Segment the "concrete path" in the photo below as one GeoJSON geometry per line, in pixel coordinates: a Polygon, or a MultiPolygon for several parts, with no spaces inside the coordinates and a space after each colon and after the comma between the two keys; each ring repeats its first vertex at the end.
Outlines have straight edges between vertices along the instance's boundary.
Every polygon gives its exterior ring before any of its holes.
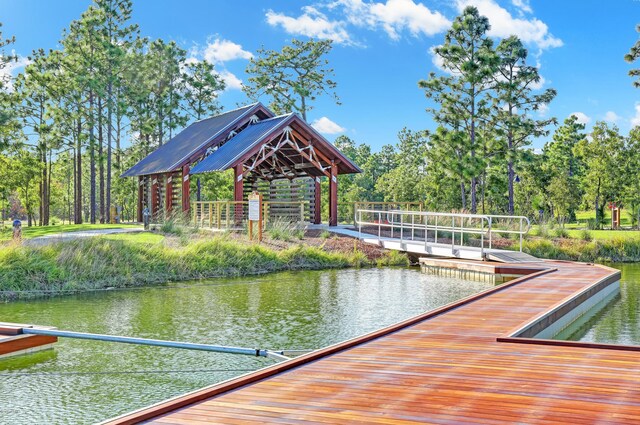
{"type": "Polygon", "coordinates": [[[140,232],[144,231],[143,227],[128,227],[124,228],[100,229],[60,233],[46,235],[24,240],[22,245],[29,246],[43,246],[49,244],[68,241],[77,239],[86,238],[103,235],[140,232]]]}

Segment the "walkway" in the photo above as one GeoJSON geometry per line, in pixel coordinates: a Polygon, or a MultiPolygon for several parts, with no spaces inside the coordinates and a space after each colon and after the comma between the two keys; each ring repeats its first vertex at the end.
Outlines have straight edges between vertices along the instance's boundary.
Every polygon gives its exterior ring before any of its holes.
{"type": "Polygon", "coordinates": [[[575,263],[546,261],[538,264],[543,270],[381,331],[334,346],[174,399],[115,420],[110,424],[127,424],[148,420],[156,424],[252,423],[395,424],[435,423],[440,424],[568,423],[575,424],[638,423],[640,416],[640,357],[637,352],[592,344],[510,338],[512,334],[529,322],[539,323],[558,318],[567,311],[568,301],[618,281],[620,272],[606,267],[575,263]]]}
{"type": "Polygon", "coordinates": [[[451,243],[436,243],[432,241],[425,242],[419,240],[401,239],[397,237],[389,237],[381,236],[356,230],[350,225],[346,225],[332,227],[325,225],[308,225],[309,229],[327,230],[334,233],[360,239],[366,243],[382,247],[382,248],[416,254],[420,256],[429,256],[453,258],[482,261],[484,259],[506,263],[515,263],[538,262],[541,260],[528,254],[516,251],[500,249],[486,249],[482,250],[478,247],[456,245],[452,247],[451,243]]]}
{"type": "Polygon", "coordinates": [[[86,238],[103,235],[140,232],[144,231],[143,227],[127,227],[125,228],[99,229],[51,234],[49,235],[41,236],[23,240],[23,245],[30,246],[41,246],[60,242],[64,242],[77,239],[86,238]]]}

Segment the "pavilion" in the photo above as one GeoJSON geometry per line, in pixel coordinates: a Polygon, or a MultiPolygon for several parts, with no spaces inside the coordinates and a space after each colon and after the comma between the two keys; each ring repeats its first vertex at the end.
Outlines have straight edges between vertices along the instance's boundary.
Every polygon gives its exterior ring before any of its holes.
{"type": "Polygon", "coordinates": [[[248,193],[260,188],[259,182],[271,184],[277,181],[308,180],[309,194],[311,221],[317,224],[321,223],[321,180],[323,176],[329,178],[329,225],[337,226],[338,216],[337,175],[362,172],[356,165],[298,115],[294,113],[277,116],[259,102],[195,122],[125,172],[121,177],[138,177],[138,195],[137,218],[142,221],[143,204],[149,206],[152,216],[157,217],[162,212],[169,213],[180,207],[185,212],[190,210],[191,175],[234,169],[234,201],[246,201],[248,193]]]}

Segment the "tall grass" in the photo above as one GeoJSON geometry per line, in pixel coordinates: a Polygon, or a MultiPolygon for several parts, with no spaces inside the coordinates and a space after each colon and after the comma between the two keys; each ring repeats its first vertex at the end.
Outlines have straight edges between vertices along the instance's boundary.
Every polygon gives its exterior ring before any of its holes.
{"type": "Polygon", "coordinates": [[[64,242],[41,247],[9,246],[0,250],[0,299],[8,299],[68,291],[76,291],[115,287],[133,287],[188,279],[256,274],[284,270],[342,268],[353,264],[354,260],[350,254],[328,253],[318,248],[299,246],[278,252],[259,245],[244,244],[222,237],[215,237],[210,239],[193,241],[184,246],[173,247],[165,244],[145,244],[122,240],[102,238],[90,238],[64,242]]]}
{"type": "MultiPolygon", "coordinates": [[[[609,240],[590,240],[561,239],[553,241],[542,239],[533,239],[524,241],[523,248],[524,251],[539,258],[567,260],[590,262],[636,262],[640,261],[640,239],[628,239],[617,238],[609,240]]],[[[519,249],[515,244],[511,249],[519,249]]]]}
{"type": "Polygon", "coordinates": [[[267,223],[266,232],[269,238],[276,240],[290,241],[296,239],[304,239],[304,224],[293,222],[284,218],[278,217],[267,223]]]}

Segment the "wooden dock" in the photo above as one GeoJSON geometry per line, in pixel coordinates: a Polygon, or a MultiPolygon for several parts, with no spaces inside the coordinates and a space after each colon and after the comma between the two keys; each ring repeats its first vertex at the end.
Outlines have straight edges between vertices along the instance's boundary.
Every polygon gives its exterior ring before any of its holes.
{"type": "MultiPolygon", "coordinates": [[[[0,322],[0,359],[11,356],[26,354],[50,348],[57,341],[57,337],[37,335],[28,335],[22,334],[22,329],[28,327],[33,329],[33,325],[20,324],[0,322]]],[[[51,327],[38,327],[42,329],[56,329],[51,327]]]]}
{"type": "Polygon", "coordinates": [[[560,423],[583,424],[640,423],[640,347],[630,347],[525,338],[570,316],[582,303],[615,286],[619,280],[620,272],[607,267],[576,263],[547,261],[538,263],[538,271],[487,291],[379,331],[216,385],[179,397],[110,421],[111,425],[145,422],[168,425],[222,423],[410,424],[425,423],[448,424],[560,423]]]}

